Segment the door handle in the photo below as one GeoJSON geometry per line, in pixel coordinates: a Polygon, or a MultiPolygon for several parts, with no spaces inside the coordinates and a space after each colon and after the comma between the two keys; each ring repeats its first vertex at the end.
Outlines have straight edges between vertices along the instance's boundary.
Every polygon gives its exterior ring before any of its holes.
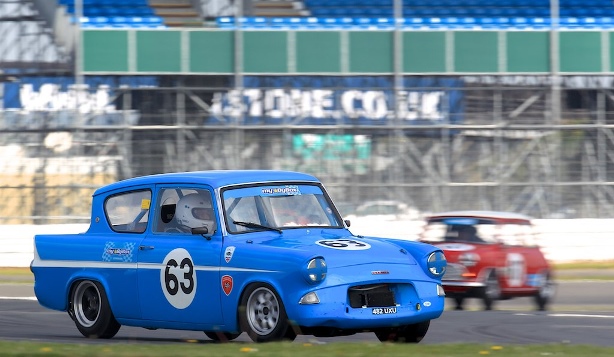
{"type": "Polygon", "coordinates": [[[154,246],[147,246],[141,245],[140,247],[139,245],[139,250],[153,250],[154,248],[154,246]]]}

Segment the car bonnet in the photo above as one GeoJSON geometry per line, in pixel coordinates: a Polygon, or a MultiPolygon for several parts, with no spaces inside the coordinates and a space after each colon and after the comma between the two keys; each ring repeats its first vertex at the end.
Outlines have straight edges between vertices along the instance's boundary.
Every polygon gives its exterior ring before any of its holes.
{"type": "Polygon", "coordinates": [[[340,267],[364,264],[380,263],[385,264],[409,264],[413,265],[417,264],[414,258],[405,249],[392,243],[374,238],[364,238],[351,235],[340,235],[324,234],[320,235],[306,234],[304,235],[292,235],[292,237],[284,237],[266,242],[268,244],[307,251],[313,256],[320,256],[324,257],[329,268],[340,267]]]}

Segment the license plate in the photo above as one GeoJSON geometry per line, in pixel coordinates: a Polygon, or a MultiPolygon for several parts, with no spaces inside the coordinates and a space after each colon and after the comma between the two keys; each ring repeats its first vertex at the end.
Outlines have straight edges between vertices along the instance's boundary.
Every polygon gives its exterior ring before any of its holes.
{"type": "Polygon", "coordinates": [[[391,314],[396,314],[397,312],[397,308],[395,307],[387,307],[383,308],[373,308],[372,310],[372,314],[376,315],[391,314]]]}

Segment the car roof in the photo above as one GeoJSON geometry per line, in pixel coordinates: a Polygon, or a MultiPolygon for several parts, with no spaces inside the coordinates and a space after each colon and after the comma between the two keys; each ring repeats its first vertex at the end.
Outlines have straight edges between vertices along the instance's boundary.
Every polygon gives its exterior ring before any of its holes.
{"type": "Polygon", "coordinates": [[[433,220],[452,217],[475,218],[481,218],[493,220],[502,223],[512,223],[529,224],[533,218],[529,216],[517,213],[498,211],[453,211],[431,214],[427,219],[428,221],[433,220]]]}
{"type": "Polygon", "coordinates": [[[200,171],[168,173],[151,175],[132,178],[120,181],[101,187],[94,192],[94,196],[118,189],[141,185],[154,184],[187,184],[191,183],[200,184],[206,184],[216,188],[232,185],[268,182],[293,182],[297,181],[320,182],[317,178],[311,175],[297,172],[276,170],[213,170],[209,171],[200,171]]]}

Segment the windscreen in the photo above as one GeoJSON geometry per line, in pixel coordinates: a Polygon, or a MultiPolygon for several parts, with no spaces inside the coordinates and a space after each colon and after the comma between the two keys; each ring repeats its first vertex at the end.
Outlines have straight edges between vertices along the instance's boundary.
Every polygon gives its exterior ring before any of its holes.
{"type": "Polygon", "coordinates": [[[234,233],[272,228],[278,229],[308,227],[342,227],[341,221],[336,211],[319,185],[263,185],[224,190],[222,194],[225,218],[229,232],[234,233]],[[238,224],[234,222],[244,222],[238,224]]]}
{"type": "Polygon", "coordinates": [[[532,226],[527,224],[499,224],[493,221],[482,219],[459,217],[453,217],[436,220],[429,222],[425,227],[421,235],[421,240],[432,242],[452,242],[475,243],[501,243],[509,245],[514,245],[531,246],[537,244],[535,233],[532,226]]]}

